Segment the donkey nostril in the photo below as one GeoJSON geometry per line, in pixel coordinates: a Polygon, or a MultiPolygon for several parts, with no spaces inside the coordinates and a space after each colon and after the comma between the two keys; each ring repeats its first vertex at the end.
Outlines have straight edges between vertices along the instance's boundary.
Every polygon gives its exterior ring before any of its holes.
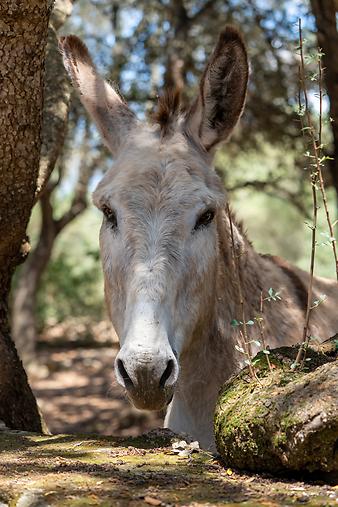
{"type": "Polygon", "coordinates": [[[120,374],[123,379],[126,389],[130,389],[130,388],[134,387],[133,383],[127,372],[121,359],[118,359],[117,362],[117,367],[120,374]]]}
{"type": "Polygon", "coordinates": [[[167,380],[168,380],[172,373],[174,368],[174,362],[173,360],[169,360],[166,368],[164,372],[161,377],[160,382],[160,387],[163,388],[164,388],[167,380]]]}

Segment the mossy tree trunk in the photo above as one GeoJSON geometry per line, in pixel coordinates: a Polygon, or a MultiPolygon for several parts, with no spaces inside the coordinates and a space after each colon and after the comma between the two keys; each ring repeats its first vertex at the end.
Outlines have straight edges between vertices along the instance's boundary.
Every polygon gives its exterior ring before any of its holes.
{"type": "Polygon", "coordinates": [[[8,309],[8,300],[12,276],[16,267],[27,255],[29,247],[26,235],[26,229],[35,197],[37,184],[41,143],[40,135],[42,115],[43,93],[43,74],[48,23],[52,2],[45,0],[29,0],[19,3],[12,0],[3,0],[0,7],[1,32],[0,41],[0,77],[1,81],[0,142],[1,167],[0,172],[0,418],[8,427],[41,431],[41,423],[35,399],[27,381],[27,377],[10,336],[8,309]]]}
{"type": "Polygon", "coordinates": [[[338,388],[337,384],[338,372],[338,362],[323,354],[308,350],[308,370],[295,372],[290,369],[290,362],[295,359],[296,349],[286,347],[272,351],[270,356],[273,367],[272,372],[267,368],[265,355],[261,353],[257,356],[258,362],[259,382],[252,381],[246,369],[225,384],[220,395],[215,414],[215,435],[217,448],[227,466],[254,471],[285,472],[289,471],[306,472],[318,472],[338,475],[338,388]]]}

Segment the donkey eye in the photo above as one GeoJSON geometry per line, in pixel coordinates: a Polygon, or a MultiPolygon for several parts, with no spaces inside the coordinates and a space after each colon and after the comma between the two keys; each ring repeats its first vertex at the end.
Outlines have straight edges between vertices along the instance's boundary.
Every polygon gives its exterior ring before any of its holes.
{"type": "Polygon", "coordinates": [[[213,220],[215,215],[215,211],[211,209],[210,209],[206,211],[199,216],[194,227],[194,229],[195,231],[203,227],[205,227],[209,225],[212,221],[213,220]]]}
{"type": "Polygon", "coordinates": [[[102,211],[111,228],[113,229],[117,229],[117,219],[116,214],[112,209],[107,206],[103,206],[102,209],[102,211]]]}

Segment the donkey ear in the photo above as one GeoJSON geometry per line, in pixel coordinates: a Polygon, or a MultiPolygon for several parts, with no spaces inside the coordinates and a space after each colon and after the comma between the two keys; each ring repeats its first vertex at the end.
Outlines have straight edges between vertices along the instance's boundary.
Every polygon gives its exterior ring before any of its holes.
{"type": "Polygon", "coordinates": [[[248,64],[246,48],[240,33],[233,27],[227,26],[220,35],[216,46],[208,62],[200,83],[200,93],[190,110],[187,117],[187,127],[194,137],[198,139],[207,151],[211,150],[216,144],[227,139],[235,126],[241,115],[244,106],[248,77],[248,64]]]}
{"type": "Polygon", "coordinates": [[[137,121],[135,116],[122,98],[106,81],[101,78],[96,69],[86,46],[78,37],[72,35],[60,38],[59,47],[62,54],[65,67],[71,78],[74,86],[79,91],[81,100],[84,106],[96,124],[106,145],[110,150],[114,156],[116,156],[129,131],[137,121]]]}

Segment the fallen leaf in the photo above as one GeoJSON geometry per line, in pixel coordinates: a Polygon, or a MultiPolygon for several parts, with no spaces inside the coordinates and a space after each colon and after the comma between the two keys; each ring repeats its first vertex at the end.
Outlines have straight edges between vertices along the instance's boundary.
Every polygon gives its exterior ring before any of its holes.
{"type": "Polygon", "coordinates": [[[146,503],[153,506],[160,506],[162,503],[162,501],[158,499],[149,496],[145,496],[144,499],[145,503],[146,503]]]}
{"type": "Polygon", "coordinates": [[[195,441],[189,444],[186,441],[182,440],[180,441],[176,441],[172,443],[172,453],[179,455],[181,457],[187,457],[191,456],[192,453],[201,451],[200,450],[199,442],[195,441]]]}
{"type": "Polygon", "coordinates": [[[254,481],[255,479],[254,475],[253,477],[250,478],[245,481],[246,483],[250,483],[254,481]]]}
{"type": "Polygon", "coordinates": [[[80,446],[85,442],[83,441],[79,441],[81,442],[77,442],[70,447],[73,448],[80,446]]]}

